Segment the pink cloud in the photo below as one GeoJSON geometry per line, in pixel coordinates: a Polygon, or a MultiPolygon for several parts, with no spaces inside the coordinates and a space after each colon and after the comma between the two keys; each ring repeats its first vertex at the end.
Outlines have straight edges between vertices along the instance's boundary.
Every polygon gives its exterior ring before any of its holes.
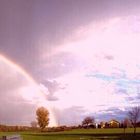
{"type": "Polygon", "coordinates": [[[140,50],[139,45],[140,47],[139,35],[140,37],[140,32],[135,32],[139,23],[139,20],[133,16],[128,16],[130,17],[114,18],[103,22],[97,23],[93,23],[87,26],[81,28],[76,31],[72,37],[67,39],[61,47],[54,53],[67,52],[72,53],[75,59],[79,59],[83,62],[80,66],[78,65],[75,70],[68,74],[56,78],[56,80],[63,85],[67,85],[64,90],[60,90],[60,91],[56,93],[60,100],[53,104],[59,107],[69,107],[73,105],[77,105],[84,106],[87,110],[98,112],[102,108],[115,107],[122,108],[126,107],[129,103],[125,100],[126,96],[121,94],[117,95],[115,90],[117,86],[113,80],[109,82],[94,77],[90,78],[85,76],[87,74],[92,73],[96,74],[97,73],[110,76],[115,76],[119,79],[122,74],[123,70],[126,76],[126,77],[130,79],[134,79],[140,75],[139,67],[138,69],[137,65],[139,64],[140,56],[139,54],[140,50]],[[106,106],[99,106],[103,104],[106,106]]]}
{"type": "Polygon", "coordinates": [[[114,18],[104,22],[98,23],[93,23],[88,26],[80,28],[76,33],[75,33],[71,40],[69,38],[67,41],[61,48],[59,51],[68,52],[75,54],[75,56],[83,60],[83,66],[86,65],[90,69],[101,72],[102,73],[110,75],[115,72],[116,72],[116,68],[123,69],[126,73],[129,78],[134,78],[138,75],[140,74],[137,65],[139,63],[140,57],[139,53],[140,51],[140,39],[139,41],[140,32],[135,33],[135,30],[138,29],[138,24],[139,26],[140,22],[135,16],[128,16],[130,17],[120,18],[114,18]],[[112,61],[107,61],[110,59],[104,59],[111,55],[112,61]],[[77,38],[74,40],[73,38],[77,38]]]}

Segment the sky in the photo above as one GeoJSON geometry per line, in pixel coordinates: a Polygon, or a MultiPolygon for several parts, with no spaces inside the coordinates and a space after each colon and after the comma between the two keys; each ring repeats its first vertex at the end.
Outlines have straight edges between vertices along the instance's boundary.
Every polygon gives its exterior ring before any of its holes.
{"type": "Polygon", "coordinates": [[[140,48],[140,1],[138,0],[63,0],[0,0],[0,75],[1,79],[0,84],[0,123],[11,125],[29,125],[31,121],[36,119],[35,110],[42,105],[49,109],[50,115],[50,126],[63,125],[75,125],[80,124],[84,117],[89,116],[94,116],[96,122],[105,121],[115,118],[121,120],[125,118],[129,109],[134,106],[138,106],[140,99],[140,48]]]}

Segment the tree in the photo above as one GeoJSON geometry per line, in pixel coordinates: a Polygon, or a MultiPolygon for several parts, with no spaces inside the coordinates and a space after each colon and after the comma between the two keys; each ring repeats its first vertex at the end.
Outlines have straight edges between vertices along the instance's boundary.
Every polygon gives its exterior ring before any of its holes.
{"type": "Polygon", "coordinates": [[[32,129],[33,128],[37,128],[38,123],[36,121],[32,121],[31,124],[32,129]]]}
{"type": "Polygon", "coordinates": [[[39,107],[36,112],[38,124],[40,127],[42,131],[47,125],[48,127],[49,121],[49,113],[47,109],[43,107],[39,107]]]}
{"type": "Polygon", "coordinates": [[[89,127],[89,125],[93,125],[95,120],[94,117],[86,117],[82,122],[82,126],[89,127]]]}
{"type": "Polygon", "coordinates": [[[134,129],[134,134],[135,136],[136,132],[137,123],[140,117],[140,106],[136,106],[138,107],[134,107],[128,112],[128,116],[131,123],[134,129]]]}
{"type": "Polygon", "coordinates": [[[124,129],[124,133],[125,135],[125,130],[128,126],[129,122],[129,119],[127,118],[125,118],[122,123],[124,129]]]}

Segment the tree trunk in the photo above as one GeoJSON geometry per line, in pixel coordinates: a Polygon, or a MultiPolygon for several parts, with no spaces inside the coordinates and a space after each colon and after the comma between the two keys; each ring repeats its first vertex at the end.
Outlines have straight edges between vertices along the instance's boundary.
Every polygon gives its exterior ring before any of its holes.
{"type": "Polygon", "coordinates": [[[136,125],[134,128],[134,135],[136,135],[136,125]]]}
{"type": "Polygon", "coordinates": [[[2,140],[6,140],[7,139],[5,135],[4,137],[3,135],[2,140]]]}
{"type": "Polygon", "coordinates": [[[125,136],[125,132],[126,128],[124,128],[124,134],[125,136]]]}

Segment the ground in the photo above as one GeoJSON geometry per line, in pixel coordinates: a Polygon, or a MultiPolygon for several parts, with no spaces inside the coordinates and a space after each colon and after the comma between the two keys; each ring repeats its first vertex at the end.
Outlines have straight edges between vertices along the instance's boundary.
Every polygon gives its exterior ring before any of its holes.
{"type": "Polygon", "coordinates": [[[0,134],[1,136],[6,135],[20,134],[22,136],[23,140],[140,140],[140,128],[137,129],[137,135],[135,136],[133,136],[133,130],[132,128],[126,129],[126,133],[124,136],[123,131],[124,133],[123,129],[119,129],[121,128],[117,129],[78,129],[66,131],[58,132],[41,133],[33,132],[17,132],[19,133],[13,132],[1,132],[0,134]]]}

